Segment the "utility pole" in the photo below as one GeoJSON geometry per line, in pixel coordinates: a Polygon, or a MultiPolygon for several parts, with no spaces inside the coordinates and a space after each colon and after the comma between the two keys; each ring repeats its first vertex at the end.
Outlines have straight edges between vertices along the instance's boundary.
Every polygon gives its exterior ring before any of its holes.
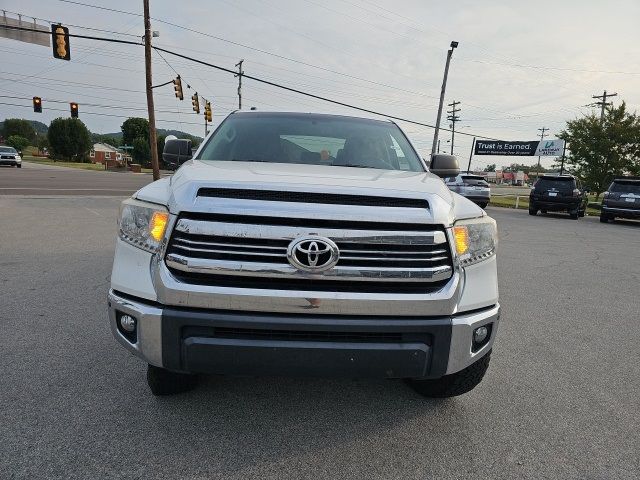
{"type": "Polygon", "coordinates": [[[617,96],[617,93],[609,94],[608,95],[606,90],[604,90],[603,95],[599,96],[592,96],[593,99],[602,99],[601,101],[595,102],[595,105],[597,105],[601,107],[601,123],[605,122],[604,121],[605,113],[605,109],[607,105],[613,105],[613,103],[611,102],[607,102],[607,98],[617,96]]]}
{"type": "Polygon", "coordinates": [[[434,131],[434,137],[432,145],[432,155],[436,153],[436,149],[437,145],[440,125],[445,94],[449,68],[453,50],[460,44],[456,41],[452,41],[450,45],[451,48],[448,50],[444,73],[443,82],[442,84],[436,123],[434,131]]]}
{"type": "Polygon", "coordinates": [[[455,126],[456,122],[460,120],[460,117],[455,114],[461,110],[455,107],[462,102],[454,101],[450,104],[448,106],[452,107],[452,111],[447,111],[448,115],[446,120],[451,121],[452,136],[451,141],[451,155],[453,155],[454,148],[455,130],[455,126]]]}
{"type": "Polygon", "coordinates": [[[241,92],[242,86],[242,78],[243,74],[242,65],[244,61],[242,58],[235,66],[238,67],[238,74],[237,74],[233,76],[238,77],[238,90],[237,88],[238,96],[238,109],[240,109],[241,111],[242,105],[242,96],[241,92]]]}
{"type": "Polygon", "coordinates": [[[469,157],[468,167],[467,172],[470,173],[471,173],[471,168],[470,170],[472,158],[475,146],[476,138],[474,135],[472,145],[469,157]]]}
{"type": "MultiPolygon", "coordinates": [[[[541,133],[540,132],[540,136],[541,142],[547,136],[548,136],[545,132],[549,130],[547,127],[543,127],[538,129],[541,133]]],[[[537,174],[538,178],[540,174],[540,168],[541,156],[538,156],[537,174]]]]}
{"type": "Polygon", "coordinates": [[[155,115],[153,94],[152,85],[151,58],[151,43],[152,35],[150,23],[149,0],[143,0],[145,35],[145,62],[146,84],[146,93],[148,109],[149,133],[149,137],[151,157],[151,161],[154,181],[160,179],[157,143],[157,137],[155,123],[155,115]]]}

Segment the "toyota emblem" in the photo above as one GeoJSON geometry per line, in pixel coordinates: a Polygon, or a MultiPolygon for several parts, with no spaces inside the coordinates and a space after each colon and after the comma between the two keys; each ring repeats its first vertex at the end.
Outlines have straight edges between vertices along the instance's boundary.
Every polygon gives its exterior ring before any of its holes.
{"type": "Polygon", "coordinates": [[[315,273],[327,270],[335,266],[339,259],[339,251],[337,245],[328,238],[316,236],[304,236],[296,239],[291,242],[288,247],[287,256],[290,264],[300,270],[315,273]]]}

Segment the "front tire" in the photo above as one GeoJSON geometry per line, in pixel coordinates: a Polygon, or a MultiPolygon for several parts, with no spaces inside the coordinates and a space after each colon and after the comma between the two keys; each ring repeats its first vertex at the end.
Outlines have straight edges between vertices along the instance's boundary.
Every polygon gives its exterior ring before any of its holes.
{"type": "Polygon", "coordinates": [[[436,379],[418,380],[412,379],[407,381],[410,386],[419,394],[428,398],[446,398],[461,395],[474,389],[482,380],[489,366],[490,361],[491,351],[489,351],[480,359],[468,367],[458,372],[436,379]]]}
{"type": "Polygon", "coordinates": [[[533,208],[534,209],[530,208],[529,209],[529,215],[536,216],[538,211],[537,209],[533,208]]]}
{"type": "Polygon", "coordinates": [[[610,219],[607,215],[601,214],[600,217],[600,222],[603,223],[608,223],[610,219]]]}
{"type": "Polygon", "coordinates": [[[481,202],[477,204],[479,205],[479,206],[484,209],[487,207],[488,203],[489,202],[481,202]]]}
{"type": "Polygon", "coordinates": [[[17,164],[17,166],[16,164],[17,168],[21,168],[22,166],[22,164],[17,164]]]}
{"type": "Polygon", "coordinates": [[[578,220],[579,216],[578,212],[569,212],[570,218],[574,220],[578,220]]]}
{"type": "Polygon", "coordinates": [[[159,367],[154,366],[149,364],[147,370],[147,383],[153,395],[160,396],[171,395],[188,391],[194,389],[197,385],[198,381],[197,376],[193,375],[175,372],[159,367]]]}

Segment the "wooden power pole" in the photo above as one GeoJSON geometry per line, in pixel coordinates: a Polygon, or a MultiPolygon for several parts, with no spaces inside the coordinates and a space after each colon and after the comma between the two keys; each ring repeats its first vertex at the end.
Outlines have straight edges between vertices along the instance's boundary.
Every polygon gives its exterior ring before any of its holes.
{"type": "Polygon", "coordinates": [[[149,0],[143,0],[145,33],[145,62],[146,84],[146,93],[148,109],[149,131],[149,137],[151,157],[151,161],[154,181],[160,179],[159,163],[158,159],[157,138],[155,123],[155,115],[153,94],[152,85],[151,58],[151,51],[152,33],[150,23],[149,0]]]}

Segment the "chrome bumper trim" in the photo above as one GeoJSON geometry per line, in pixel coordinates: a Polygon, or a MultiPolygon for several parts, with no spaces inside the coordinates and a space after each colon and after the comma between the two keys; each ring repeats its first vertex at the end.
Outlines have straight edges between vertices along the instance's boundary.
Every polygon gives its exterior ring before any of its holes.
{"type": "Polygon", "coordinates": [[[108,295],[108,314],[111,331],[115,339],[133,354],[139,357],[148,363],[161,367],[162,365],[162,334],[161,329],[162,309],[142,303],[127,300],[118,296],[111,290],[108,295]],[[135,344],[130,343],[118,330],[116,324],[116,310],[131,315],[136,318],[138,334],[137,341],[135,344]]]}
{"type": "Polygon", "coordinates": [[[451,374],[459,371],[467,367],[476,361],[484,355],[492,348],[498,328],[500,313],[499,303],[490,309],[468,314],[462,314],[452,317],[452,325],[451,344],[449,356],[449,360],[446,374],[451,374]],[[489,323],[493,323],[490,341],[476,352],[472,352],[472,340],[473,330],[481,326],[489,323]]]}

